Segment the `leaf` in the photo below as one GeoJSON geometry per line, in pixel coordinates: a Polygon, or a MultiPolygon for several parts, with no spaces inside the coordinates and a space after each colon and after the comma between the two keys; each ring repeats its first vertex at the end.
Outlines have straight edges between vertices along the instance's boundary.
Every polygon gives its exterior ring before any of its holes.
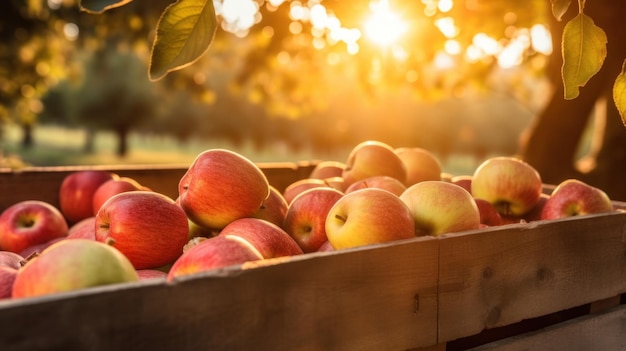
{"type": "Polygon", "coordinates": [[[118,7],[122,6],[131,2],[133,0],[80,0],[79,4],[80,10],[90,13],[98,14],[102,13],[107,10],[118,7]]]}
{"type": "Polygon", "coordinates": [[[155,81],[164,77],[168,72],[183,68],[193,63],[207,51],[214,37],[217,26],[217,20],[213,0],[180,0],[168,6],[162,14],[157,25],[157,31],[152,49],[149,72],[151,81],[155,81]]]}
{"type": "Polygon", "coordinates": [[[626,59],[623,64],[621,73],[617,77],[614,84],[613,89],[613,99],[616,106],[623,122],[624,126],[626,126],[626,59]]]}
{"type": "Polygon", "coordinates": [[[552,7],[552,12],[554,17],[559,21],[561,21],[563,16],[567,11],[571,3],[571,0],[550,0],[552,7]]]}
{"type": "Polygon", "coordinates": [[[579,94],[579,88],[585,85],[589,79],[595,75],[603,65],[607,52],[606,47],[607,41],[607,37],[605,33],[600,27],[596,26],[592,19],[583,13],[579,13],[578,15],[568,22],[565,26],[562,39],[562,53],[563,57],[562,74],[564,89],[565,99],[575,99],[579,94]]]}

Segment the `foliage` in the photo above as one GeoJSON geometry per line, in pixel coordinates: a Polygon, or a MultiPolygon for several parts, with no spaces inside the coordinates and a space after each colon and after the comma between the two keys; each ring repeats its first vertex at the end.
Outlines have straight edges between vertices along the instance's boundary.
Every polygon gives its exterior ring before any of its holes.
{"type": "MultiPolygon", "coordinates": [[[[152,57],[151,78],[156,80],[162,77],[168,72],[180,69],[196,61],[208,48],[211,43],[217,23],[214,13],[212,0],[180,0],[166,9],[157,25],[158,34],[153,46],[152,57]],[[171,45],[165,43],[176,43],[171,45]]],[[[578,96],[580,87],[585,85],[602,67],[606,53],[606,36],[603,30],[595,25],[591,17],[584,13],[585,0],[578,0],[579,14],[566,24],[562,40],[563,54],[562,77],[566,99],[573,99],[578,96]]],[[[100,11],[107,8],[122,5],[125,1],[114,0],[88,1],[82,0],[81,7],[87,11],[100,11]]],[[[559,21],[571,5],[571,0],[550,0],[554,17],[559,21]]],[[[614,93],[616,106],[626,105],[626,98],[620,89],[622,75],[616,81],[614,93]]],[[[351,5],[350,12],[358,12],[364,9],[351,5]]],[[[622,117],[625,121],[624,108],[619,108],[622,117]]],[[[514,3],[506,2],[506,6],[512,7],[514,3]]],[[[411,4],[420,4],[416,0],[411,4]]],[[[471,16],[468,18],[483,18],[471,16]]],[[[420,50],[426,50],[422,45],[420,50]]],[[[337,5],[340,11],[341,6],[337,5]]]]}

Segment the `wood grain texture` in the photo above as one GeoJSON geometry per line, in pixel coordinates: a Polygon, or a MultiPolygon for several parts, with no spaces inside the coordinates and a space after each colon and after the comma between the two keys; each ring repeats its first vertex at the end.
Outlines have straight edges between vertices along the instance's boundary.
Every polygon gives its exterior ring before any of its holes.
{"type": "Polygon", "coordinates": [[[488,230],[449,236],[440,240],[439,325],[439,343],[478,333],[485,329],[501,326],[615,296],[626,291],[626,213],[616,213],[538,222],[510,226],[506,229],[488,230]]]}
{"type": "Polygon", "coordinates": [[[93,289],[43,298],[0,303],[0,350],[276,350],[399,350],[435,344],[437,335],[437,240],[420,238],[403,243],[351,250],[307,255],[278,264],[245,269],[234,268],[182,279],[172,284],[141,283],[93,289]]]}

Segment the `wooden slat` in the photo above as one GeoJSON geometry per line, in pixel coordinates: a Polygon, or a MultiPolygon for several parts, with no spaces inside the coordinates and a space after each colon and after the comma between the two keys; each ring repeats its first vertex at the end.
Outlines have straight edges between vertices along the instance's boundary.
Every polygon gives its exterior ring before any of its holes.
{"type": "MultiPolygon", "coordinates": [[[[178,182],[187,169],[185,165],[123,165],[121,166],[77,166],[55,167],[32,167],[17,171],[0,171],[0,211],[19,201],[28,200],[41,200],[58,206],[58,192],[63,179],[72,172],[89,169],[99,169],[111,171],[123,176],[134,178],[142,184],[173,198],[178,196],[178,182]]],[[[258,163],[259,167],[263,170],[271,184],[282,191],[292,182],[308,176],[316,163],[311,162],[291,163],[285,162],[283,163],[258,163]]]]}
{"type": "Polygon", "coordinates": [[[439,343],[479,333],[483,330],[515,323],[525,319],[544,315],[618,295],[626,290],[626,260],[625,249],[626,213],[595,215],[511,226],[507,229],[486,230],[447,236],[440,241],[439,330],[439,343]]]}
{"type": "Polygon", "coordinates": [[[174,284],[158,284],[142,283],[100,288],[30,300],[18,300],[0,303],[0,350],[274,350],[399,350],[435,344],[437,335],[437,260],[438,242],[429,238],[419,238],[405,242],[337,252],[311,254],[273,265],[241,270],[233,269],[215,272],[181,280],[174,284]]]}
{"type": "Polygon", "coordinates": [[[471,351],[560,351],[564,350],[573,351],[621,351],[626,350],[626,305],[621,305],[603,313],[586,315],[572,320],[548,327],[542,330],[509,338],[471,349],[471,351]]]}

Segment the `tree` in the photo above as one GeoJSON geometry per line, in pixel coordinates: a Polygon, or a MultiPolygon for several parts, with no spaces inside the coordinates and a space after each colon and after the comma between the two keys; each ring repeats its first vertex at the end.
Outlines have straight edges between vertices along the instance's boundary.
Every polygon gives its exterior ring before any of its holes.
{"type": "MultiPolygon", "coordinates": [[[[552,57],[553,61],[548,74],[553,82],[554,90],[548,104],[535,120],[521,149],[521,156],[539,170],[545,182],[556,184],[568,178],[577,178],[582,179],[603,189],[612,197],[618,199],[626,199],[626,167],[626,130],[621,122],[619,114],[612,97],[612,89],[615,79],[621,71],[623,61],[626,57],[626,45],[621,39],[623,14],[626,13],[626,3],[604,0],[587,1],[585,10],[606,33],[608,39],[607,56],[601,69],[581,91],[581,95],[574,99],[564,99],[563,85],[561,81],[561,56],[559,51],[552,57]],[[599,139],[601,147],[596,156],[590,154],[592,165],[583,171],[577,167],[577,152],[584,131],[600,101],[605,102],[605,110],[598,111],[595,118],[601,119],[606,126],[595,136],[599,139]]],[[[571,8],[562,22],[553,21],[553,32],[554,48],[559,48],[565,20],[573,18],[577,13],[577,8],[571,8]]]]}

